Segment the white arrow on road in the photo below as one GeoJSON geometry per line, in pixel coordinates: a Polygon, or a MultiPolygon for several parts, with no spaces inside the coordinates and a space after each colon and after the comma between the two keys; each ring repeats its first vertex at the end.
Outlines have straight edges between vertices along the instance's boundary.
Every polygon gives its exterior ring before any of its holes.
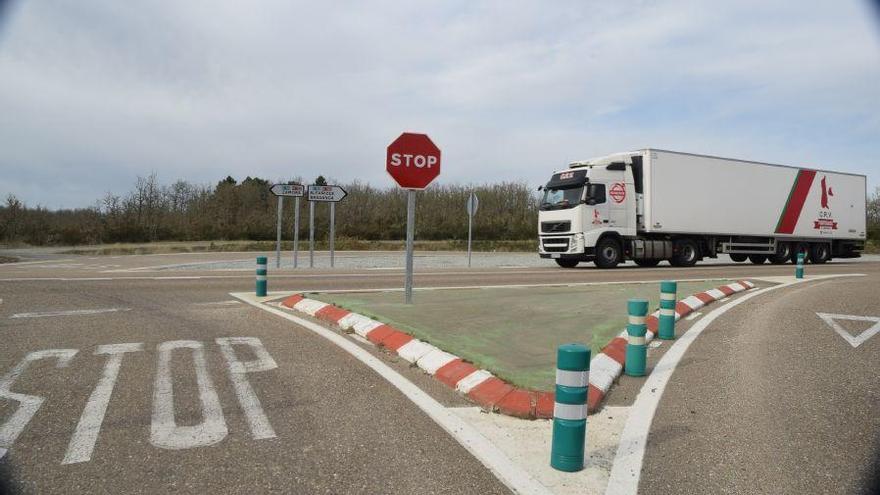
{"type": "Polygon", "coordinates": [[[873,336],[880,332],[880,317],[849,315],[822,313],[817,312],[816,315],[825,322],[842,337],[855,348],[863,343],[873,336]],[[874,323],[872,326],[855,336],[852,335],[834,320],[865,321],[874,323]]]}

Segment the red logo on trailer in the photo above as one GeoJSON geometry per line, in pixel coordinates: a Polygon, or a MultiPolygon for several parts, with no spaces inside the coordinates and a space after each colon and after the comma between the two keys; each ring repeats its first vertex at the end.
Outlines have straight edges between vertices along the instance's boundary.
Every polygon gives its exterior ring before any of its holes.
{"type": "Polygon", "coordinates": [[[440,174],[441,158],[441,151],[426,134],[403,133],[387,147],[386,170],[394,179],[400,187],[410,189],[424,189],[440,174]]]}
{"type": "Polygon", "coordinates": [[[626,191],[624,183],[615,183],[610,189],[609,194],[615,203],[619,203],[623,202],[626,197],[626,191]]]}

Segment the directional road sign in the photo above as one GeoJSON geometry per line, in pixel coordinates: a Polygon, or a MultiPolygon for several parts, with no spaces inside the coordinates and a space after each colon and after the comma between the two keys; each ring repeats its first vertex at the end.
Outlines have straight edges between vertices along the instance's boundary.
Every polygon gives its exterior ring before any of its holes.
{"type": "Polygon", "coordinates": [[[333,185],[320,186],[316,185],[309,185],[308,190],[307,198],[309,201],[326,202],[339,202],[348,194],[342,187],[333,185]]]}
{"type": "Polygon", "coordinates": [[[271,186],[270,190],[274,195],[278,196],[301,197],[305,194],[305,186],[298,184],[275,184],[271,186]]]}
{"type": "Polygon", "coordinates": [[[403,133],[387,147],[386,170],[402,188],[411,189],[424,189],[440,174],[441,156],[440,150],[426,134],[403,133]]]}

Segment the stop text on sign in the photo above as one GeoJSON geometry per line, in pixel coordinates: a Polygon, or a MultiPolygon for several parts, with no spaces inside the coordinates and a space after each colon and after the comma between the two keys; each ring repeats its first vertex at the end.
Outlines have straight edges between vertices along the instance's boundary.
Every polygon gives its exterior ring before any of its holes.
{"type": "Polygon", "coordinates": [[[438,159],[436,156],[416,155],[396,153],[391,153],[390,165],[395,167],[400,166],[408,167],[413,166],[417,168],[430,168],[438,163],[438,159]]]}

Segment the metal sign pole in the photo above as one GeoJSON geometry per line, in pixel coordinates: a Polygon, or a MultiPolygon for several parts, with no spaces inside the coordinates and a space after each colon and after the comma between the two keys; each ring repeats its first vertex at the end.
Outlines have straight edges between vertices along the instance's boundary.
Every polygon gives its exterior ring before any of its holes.
{"type": "Polygon", "coordinates": [[[280,268],[281,254],[281,232],[282,224],[283,202],[283,196],[278,196],[277,207],[278,210],[277,215],[277,219],[276,260],[276,268],[280,268]]]}
{"type": "Polygon", "coordinates": [[[414,234],[415,212],[415,191],[411,189],[407,190],[407,220],[406,243],[406,265],[405,288],[405,304],[412,304],[413,268],[413,254],[414,234]]]}
{"type": "Polygon", "coordinates": [[[314,268],[314,242],[315,230],[314,225],[315,213],[314,209],[315,201],[309,201],[309,215],[310,233],[309,248],[310,252],[309,255],[310,259],[309,260],[310,268],[314,268]]]}
{"type": "Polygon", "coordinates": [[[329,239],[330,261],[330,265],[332,269],[334,266],[334,259],[335,255],[334,251],[335,239],[335,202],[330,202],[330,226],[329,239]]]}
{"type": "Polygon", "coordinates": [[[293,265],[296,269],[298,265],[298,250],[299,232],[300,210],[300,198],[295,196],[294,201],[294,219],[293,242],[293,265]]]}
{"type": "Polygon", "coordinates": [[[468,268],[472,267],[471,266],[472,242],[472,235],[473,211],[473,207],[469,208],[468,223],[468,268]]]}

